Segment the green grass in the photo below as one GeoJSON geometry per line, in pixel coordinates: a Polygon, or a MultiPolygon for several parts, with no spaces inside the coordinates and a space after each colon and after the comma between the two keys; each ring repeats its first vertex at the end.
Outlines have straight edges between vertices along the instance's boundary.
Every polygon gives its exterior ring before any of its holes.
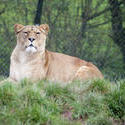
{"type": "Polygon", "coordinates": [[[82,82],[76,81],[70,84],[63,86],[59,84],[46,81],[40,81],[36,83],[33,83],[27,80],[23,80],[20,84],[16,85],[12,83],[6,82],[0,86],[0,125],[35,125],[91,125],[112,125],[116,120],[118,125],[122,124],[125,119],[125,81],[123,80],[116,83],[111,83],[105,80],[97,80],[86,82],[82,82]]]}

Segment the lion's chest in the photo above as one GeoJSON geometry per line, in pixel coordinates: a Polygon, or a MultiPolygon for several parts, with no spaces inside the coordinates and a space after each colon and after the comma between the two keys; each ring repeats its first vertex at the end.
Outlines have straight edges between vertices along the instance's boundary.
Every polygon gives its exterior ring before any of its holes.
{"type": "Polygon", "coordinates": [[[30,78],[32,75],[32,69],[30,65],[24,64],[16,64],[11,67],[12,70],[10,76],[11,74],[11,78],[12,76],[15,80],[20,81],[22,79],[26,78],[30,78]]]}
{"type": "Polygon", "coordinates": [[[19,63],[15,63],[11,65],[10,70],[10,77],[16,80],[17,81],[19,81],[25,78],[32,79],[30,80],[34,80],[43,79],[41,78],[45,77],[45,73],[43,69],[41,64],[31,64],[19,63]]]}

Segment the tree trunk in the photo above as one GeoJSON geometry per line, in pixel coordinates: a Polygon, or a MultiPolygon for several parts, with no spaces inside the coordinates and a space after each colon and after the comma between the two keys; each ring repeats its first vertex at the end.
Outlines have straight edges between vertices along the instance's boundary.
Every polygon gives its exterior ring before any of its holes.
{"type": "Polygon", "coordinates": [[[83,39],[85,36],[86,28],[88,20],[88,19],[90,12],[92,1],[93,0],[85,0],[85,4],[83,8],[83,1],[81,1],[82,7],[81,6],[82,10],[82,25],[81,30],[82,35],[83,39]]]}
{"type": "Polygon", "coordinates": [[[123,55],[123,60],[125,63],[125,29],[123,27],[123,23],[121,14],[120,5],[118,1],[119,0],[109,0],[110,9],[111,13],[111,17],[112,29],[112,34],[113,32],[112,37],[113,41],[118,45],[123,55]]]}
{"type": "Polygon", "coordinates": [[[43,0],[38,0],[36,13],[34,21],[35,26],[36,25],[40,25],[41,21],[42,11],[43,4],[43,0]]]}

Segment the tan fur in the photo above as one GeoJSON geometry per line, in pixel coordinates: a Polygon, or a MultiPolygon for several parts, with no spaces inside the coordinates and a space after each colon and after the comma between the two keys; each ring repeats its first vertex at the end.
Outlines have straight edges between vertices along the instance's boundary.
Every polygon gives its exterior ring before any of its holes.
{"type": "Polygon", "coordinates": [[[45,49],[45,43],[47,35],[49,30],[49,26],[47,24],[43,24],[39,26],[24,26],[20,24],[16,24],[15,26],[15,30],[17,38],[17,44],[11,56],[10,72],[10,76],[9,76],[12,80],[19,81],[25,78],[31,79],[32,80],[36,80],[47,79],[51,81],[61,82],[65,82],[67,83],[70,81],[78,79],[81,80],[87,80],[97,78],[103,78],[103,76],[97,67],[91,63],[85,61],[78,58],[59,53],[53,52],[51,52],[45,49]],[[28,39],[30,38],[34,38],[35,39],[32,43],[34,47],[32,48],[28,47],[31,43],[28,39]]]}

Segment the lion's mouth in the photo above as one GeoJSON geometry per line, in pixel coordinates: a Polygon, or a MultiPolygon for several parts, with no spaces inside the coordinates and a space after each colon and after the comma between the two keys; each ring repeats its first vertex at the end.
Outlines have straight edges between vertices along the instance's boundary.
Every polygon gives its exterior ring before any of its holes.
{"type": "Polygon", "coordinates": [[[27,46],[25,46],[25,48],[32,47],[36,49],[38,48],[36,47],[32,44],[31,44],[27,46]]]}
{"type": "Polygon", "coordinates": [[[33,52],[33,53],[37,51],[37,47],[36,47],[32,44],[28,45],[30,46],[25,46],[26,50],[26,52],[33,52]]]}

